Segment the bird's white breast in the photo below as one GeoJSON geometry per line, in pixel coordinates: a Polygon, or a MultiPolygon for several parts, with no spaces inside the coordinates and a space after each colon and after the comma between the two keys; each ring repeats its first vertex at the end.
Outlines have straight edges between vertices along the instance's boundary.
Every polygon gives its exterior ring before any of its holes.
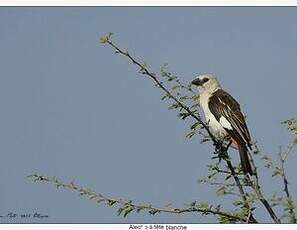
{"type": "MultiPolygon", "coordinates": [[[[222,140],[228,135],[221,123],[216,120],[216,119],[209,109],[208,103],[210,97],[212,95],[206,92],[205,92],[200,94],[200,105],[204,113],[206,121],[208,124],[211,130],[213,135],[217,138],[222,140]]],[[[226,122],[227,120],[224,118],[223,117],[222,123],[226,122]]],[[[230,125],[229,123],[225,125],[227,126],[230,125]]],[[[225,128],[227,128],[226,126],[225,128]]]]}

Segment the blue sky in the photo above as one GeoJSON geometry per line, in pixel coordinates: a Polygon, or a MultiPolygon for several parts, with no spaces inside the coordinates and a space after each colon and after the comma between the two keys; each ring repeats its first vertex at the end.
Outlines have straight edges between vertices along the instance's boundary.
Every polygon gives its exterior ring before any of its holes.
{"type": "MultiPolygon", "coordinates": [[[[1,106],[0,121],[1,164],[0,171],[0,215],[5,215],[9,212],[24,213],[38,212],[50,216],[46,220],[26,219],[1,219],[2,222],[108,223],[145,222],[215,222],[212,216],[205,217],[195,214],[172,215],[164,214],[153,216],[146,214],[132,214],[125,219],[116,215],[116,209],[96,204],[82,198],[70,191],[58,190],[52,185],[33,183],[25,178],[28,174],[37,173],[57,177],[66,182],[74,181],[104,194],[159,206],[172,202],[177,207],[194,200],[228,203],[228,199],[223,201],[208,186],[198,185],[196,180],[207,173],[206,165],[210,163],[212,145],[201,145],[198,136],[190,140],[184,138],[188,126],[178,119],[174,111],[167,111],[166,104],[160,100],[161,94],[148,79],[143,78],[127,60],[114,54],[112,50],[98,43],[98,37],[113,31],[115,41],[133,55],[146,62],[153,72],[158,72],[162,63],[169,63],[171,70],[179,75],[183,82],[190,82],[198,73],[211,72],[216,74],[224,87],[240,102],[244,111],[248,116],[248,125],[253,137],[257,139],[262,150],[275,159],[280,145],[286,146],[291,137],[279,122],[297,114],[296,100],[297,8],[275,7],[81,7],[14,7],[0,7],[0,102],[1,106]]],[[[279,186],[279,180],[270,178],[268,171],[260,167],[264,179],[265,192],[268,196],[279,186]]],[[[293,172],[297,157],[291,156],[287,166],[291,189],[296,197],[297,188],[293,172]]],[[[259,212],[260,219],[270,221],[264,212],[259,212]]],[[[239,159],[234,151],[233,158],[239,159]]]]}

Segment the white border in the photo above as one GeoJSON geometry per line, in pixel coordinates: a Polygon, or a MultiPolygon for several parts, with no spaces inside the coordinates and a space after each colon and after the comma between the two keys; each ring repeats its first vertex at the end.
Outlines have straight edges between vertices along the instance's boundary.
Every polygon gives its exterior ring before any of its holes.
{"type": "Polygon", "coordinates": [[[0,0],[0,6],[297,6],[297,0],[234,0],[28,0],[0,0]]]}
{"type": "MultiPolygon", "coordinates": [[[[244,0],[173,0],[73,0],[69,1],[63,0],[33,0],[29,1],[25,0],[0,0],[0,6],[297,6],[297,0],[252,0],[248,1],[244,0]]],[[[11,230],[36,230],[43,229],[47,230],[52,229],[77,230],[75,229],[98,230],[129,230],[130,224],[0,224],[0,229],[11,230]]],[[[229,225],[207,224],[180,224],[187,227],[187,230],[204,229],[208,230],[209,229],[214,230],[218,228],[221,230],[239,229],[243,230],[248,229],[256,230],[260,229],[267,230],[276,230],[280,229],[291,230],[296,230],[296,225],[284,224],[286,225],[266,224],[262,224],[248,225],[244,224],[238,225],[229,225]]]]}
{"type": "MultiPolygon", "coordinates": [[[[52,229],[75,230],[81,229],[86,230],[131,230],[130,224],[1,224],[0,229],[11,230],[50,230],[52,229]]],[[[164,226],[163,230],[166,230],[168,225],[175,226],[186,226],[186,230],[199,230],[203,229],[210,230],[214,230],[218,229],[223,230],[239,230],[237,229],[244,230],[277,230],[281,229],[284,230],[296,230],[296,225],[292,224],[284,224],[280,225],[276,224],[243,224],[191,224],[160,224],[164,226]]],[[[154,226],[154,224],[134,224],[137,225],[144,225],[148,226],[151,225],[153,226],[152,230],[158,230],[154,226]]],[[[143,226],[142,228],[137,230],[146,230],[143,226]]]]}

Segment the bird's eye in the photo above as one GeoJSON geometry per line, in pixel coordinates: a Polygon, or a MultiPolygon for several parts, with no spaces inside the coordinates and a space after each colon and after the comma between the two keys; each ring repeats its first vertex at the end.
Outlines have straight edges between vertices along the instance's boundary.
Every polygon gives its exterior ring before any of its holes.
{"type": "Polygon", "coordinates": [[[207,78],[205,78],[201,81],[203,81],[203,84],[207,82],[209,79],[207,78]]]}

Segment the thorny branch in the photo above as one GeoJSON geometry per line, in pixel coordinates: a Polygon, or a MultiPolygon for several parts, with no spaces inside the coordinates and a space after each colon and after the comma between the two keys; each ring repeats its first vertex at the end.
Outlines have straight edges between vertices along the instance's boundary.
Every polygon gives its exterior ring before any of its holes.
{"type": "Polygon", "coordinates": [[[156,85],[160,88],[172,99],[191,116],[199,122],[199,123],[207,132],[209,136],[216,145],[217,141],[210,131],[209,127],[203,122],[200,116],[194,113],[193,112],[190,108],[183,103],[178,100],[168,89],[163,86],[162,82],[159,81],[154,73],[152,73],[143,65],[129,54],[129,52],[125,51],[124,51],[118,47],[109,39],[107,39],[106,42],[107,43],[112,47],[120,54],[125,56],[132,61],[132,63],[136,65],[141,69],[142,73],[142,74],[146,75],[154,81],[156,85]]]}
{"type": "Polygon", "coordinates": [[[94,200],[98,203],[104,202],[110,206],[116,205],[120,206],[118,210],[118,214],[125,216],[131,212],[134,211],[138,212],[146,210],[152,215],[163,212],[166,213],[181,214],[179,213],[195,212],[203,214],[201,215],[206,215],[210,214],[222,216],[227,218],[231,221],[236,222],[245,222],[245,219],[239,216],[234,215],[225,211],[221,211],[221,207],[213,207],[211,206],[207,207],[203,207],[203,205],[196,204],[196,202],[192,202],[189,206],[190,207],[180,208],[166,207],[160,208],[149,205],[137,204],[130,200],[126,200],[115,198],[108,197],[99,193],[94,192],[87,188],[77,185],[73,182],[68,183],[64,183],[60,181],[55,177],[51,178],[44,176],[35,174],[27,177],[36,182],[46,182],[54,184],[57,188],[61,187],[72,190],[79,193],[79,194],[92,200],[94,200]]]}
{"type": "MultiPolygon", "coordinates": [[[[182,108],[193,118],[206,130],[209,136],[213,142],[214,146],[219,146],[220,144],[212,134],[210,131],[209,127],[203,122],[200,116],[196,114],[186,105],[178,100],[158,79],[154,73],[152,73],[143,65],[133,57],[128,52],[121,49],[117,46],[110,40],[110,36],[109,36],[101,43],[106,43],[116,50],[116,53],[120,54],[126,57],[132,61],[132,63],[139,67],[142,73],[152,79],[158,87],[164,91],[168,96],[168,97],[172,99],[182,108]]],[[[230,170],[239,190],[240,193],[243,201],[244,201],[246,208],[250,209],[249,205],[247,201],[245,193],[243,189],[243,187],[235,171],[231,161],[229,159],[225,158],[224,160],[226,161],[227,165],[230,170]]],[[[253,222],[256,222],[255,218],[254,220],[252,213],[251,218],[253,222]]]]}

